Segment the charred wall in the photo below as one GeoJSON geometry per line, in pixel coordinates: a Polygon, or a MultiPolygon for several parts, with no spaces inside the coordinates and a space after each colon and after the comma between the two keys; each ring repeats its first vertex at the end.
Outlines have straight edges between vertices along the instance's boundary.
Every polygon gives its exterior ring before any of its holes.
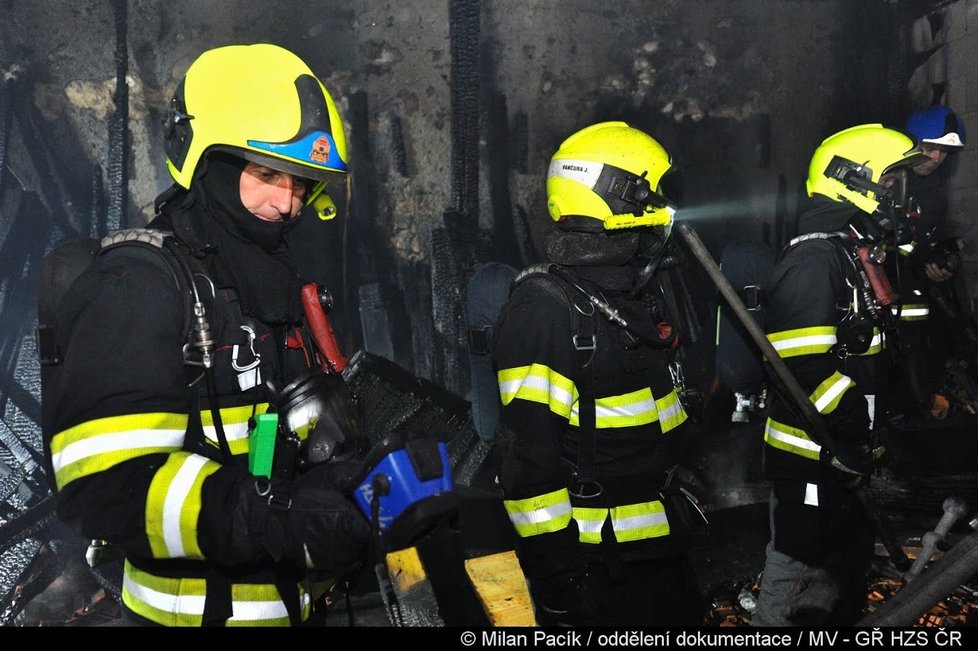
{"type": "Polygon", "coordinates": [[[710,225],[702,230],[709,243],[740,237],[773,237],[779,195],[790,211],[807,156],[824,134],[849,123],[888,117],[887,58],[877,53],[899,34],[893,3],[828,0],[613,2],[596,9],[592,2],[425,0],[409,4],[374,2],[158,2],[6,3],[0,64],[25,117],[29,114],[43,140],[29,144],[57,161],[52,171],[18,172],[51,212],[65,213],[74,230],[98,230],[114,225],[87,207],[98,198],[110,210],[122,200],[112,193],[112,179],[125,171],[125,213],[115,221],[135,226],[151,217],[153,197],[168,185],[158,127],[160,112],[181,74],[198,51],[218,44],[260,40],[280,42],[306,58],[340,100],[352,146],[354,175],[349,194],[336,190],[343,217],[328,223],[305,222],[295,238],[308,274],[327,282],[341,305],[335,318],[349,348],[367,347],[464,395],[467,391],[459,310],[472,264],[492,258],[518,266],[537,259],[547,220],[542,179],[550,155],[564,135],[594,120],[624,119],[659,136],[674,156],[685,204],[703,206],[710,225]],[[127,79],[126,111],[118,109],[117,77],[127,79]],[[124,112],[128,120],[121,135],[116,116],[124,112]],[[49,191],[52,184],[63,185],[65,197],[49,191]]]}

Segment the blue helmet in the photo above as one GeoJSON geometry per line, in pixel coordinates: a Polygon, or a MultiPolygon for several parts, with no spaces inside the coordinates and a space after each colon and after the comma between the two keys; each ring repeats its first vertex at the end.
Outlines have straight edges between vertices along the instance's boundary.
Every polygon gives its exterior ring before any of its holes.
{"type": "Polygon", "coordinates": [[[907,121],[906,130],[924,144],[935,145],[952,149],[960,149],[964,147],[966,140],[966,132],[963,124],[952,110],[944,106],[934,106],[919,110],[911,115],[907,121]]]}

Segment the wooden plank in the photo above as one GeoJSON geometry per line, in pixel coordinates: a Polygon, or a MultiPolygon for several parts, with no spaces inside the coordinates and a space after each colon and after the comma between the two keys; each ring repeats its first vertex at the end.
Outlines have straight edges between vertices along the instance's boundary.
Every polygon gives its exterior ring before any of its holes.
{"type": "Polygon", "coordinates": [[[389,573],[396,592],[399,596],[403,596],[423,582],[428,581],[426,572],[422,564],[416,548],[412,547],[388,553],[386,558],[389,573]]]}
{"type": "Polygon", "coordinates": [[[465,560],[466,570],[485,608],[491,623],[495,626],[535,626],[536,622],[526,581],[514,551],[510,550],[504,552],[465,560]]]}
{"type": "Polygon", "coordinates": [[[428,576],[416,548],[412,547],[386,554],[387,573],[392,585],[399,617],[403,626],[444,626],[435,595],[428,576]]]}

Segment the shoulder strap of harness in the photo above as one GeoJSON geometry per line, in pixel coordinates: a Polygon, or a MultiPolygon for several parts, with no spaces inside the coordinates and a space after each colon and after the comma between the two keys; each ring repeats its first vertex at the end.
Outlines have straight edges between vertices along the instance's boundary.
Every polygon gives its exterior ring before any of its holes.
{"type": "Polygon", "coordinates": [[[574,300],[572,293],[579,294],[576,282],[569,278],[570,272],[555,264],[538,264],[529,267],[518,274],[513,283],[514,287],[530,277],[546,278],[557,288],[567,305],[573,329],[571,342],[576,352],[579,373],[577,378],[579,431],[577,462],[574,472],[574,483],[569,489],[572,495],[580,499],[597,498],[604,490],[594,477],[594,462],[596,454],[596,410],[594,390],[594,368],[593,361],[597,345],[593,318],[596,308],[586,299],[583,306],[574,300]]]}
{"type": "Polygon", "coordinates": [[[183,300],[185,316],[183,334],[184,340],[189,342],[192,329],[192,318],[193,308],[190,287],[193,282],[193,278],[178,261],[174,249],[166,245],[168,239],[172,239],[172,232],[146,228],[131,228],[112,232],[101,240],[100,247],[96,253],[96,257],[123,247],[131,254],[139,255],[137,251],[144,251],[155,262],[163,261],[165,267],[169,270],[179,294],[183,300]]]}
{"type": "Polygon", "coordinates": [[[781,252],[782,257],[791,249],[805,242],[819,240],[825,241],[832,245],[841,258],[845,274],[848,280],[860,287],[869,287],[869,281],[859,262],[856,254],[850,244],[851,240],[847,234],[840,231],[834,232],[819,232],[809,233],[793,238],[781,252]]]}
{"type": "Polygon", "coordinates": [[[184,304],[183,353],[184,364],[187,371],[190,400],[190,412],[184,449],[205,454],[208,448],[200,419],[200,397],[196,384],[203,379],[223,461],[229,461],[232,457],[221,419],[213,370],[214,345],[208,314],[212,310],[216,294],[213,281],[191,258],[185,247],[177,241],[172,232],[147,228],[131,228],[115,231],[103,239],[97,256],[123,246],[134,250],[153,251],[168,266],[184,304]],[[198,287],[198,280],[205,281],[206,287],[198,287]]]}

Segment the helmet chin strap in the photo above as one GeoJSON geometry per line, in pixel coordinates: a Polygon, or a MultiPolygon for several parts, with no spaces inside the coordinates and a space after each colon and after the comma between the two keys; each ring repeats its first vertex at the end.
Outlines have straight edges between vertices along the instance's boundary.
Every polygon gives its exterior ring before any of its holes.
{"type": "Polygon", "coordinates": [[[630,298],[638,295],[646,286],[653,277],[658,268],[666,257],[663,250],[648,261],[644,268],[638,274],[635,283],[633,287],[628,294],[630,298]]]}
{"type": "Polygon", "coordinates": [[[666,242],[662,239],[652,230],[642,228],[637,250],[637,257],[648,258],[645,266],[638,272],[634,286],[629,293],[629,297],[635,297],[645,288],[658,270],[674,266],[679,261],[674,257],[668,254],[666,242]]]}
{"type": "Polygon", "coordinates": [[[861,245],[879,243],[884,241],[887,235],[885,225],[873,215],[860,212],[849,222],[848,227],[851,236],[853,236],[857,243],[861,245]]]}

